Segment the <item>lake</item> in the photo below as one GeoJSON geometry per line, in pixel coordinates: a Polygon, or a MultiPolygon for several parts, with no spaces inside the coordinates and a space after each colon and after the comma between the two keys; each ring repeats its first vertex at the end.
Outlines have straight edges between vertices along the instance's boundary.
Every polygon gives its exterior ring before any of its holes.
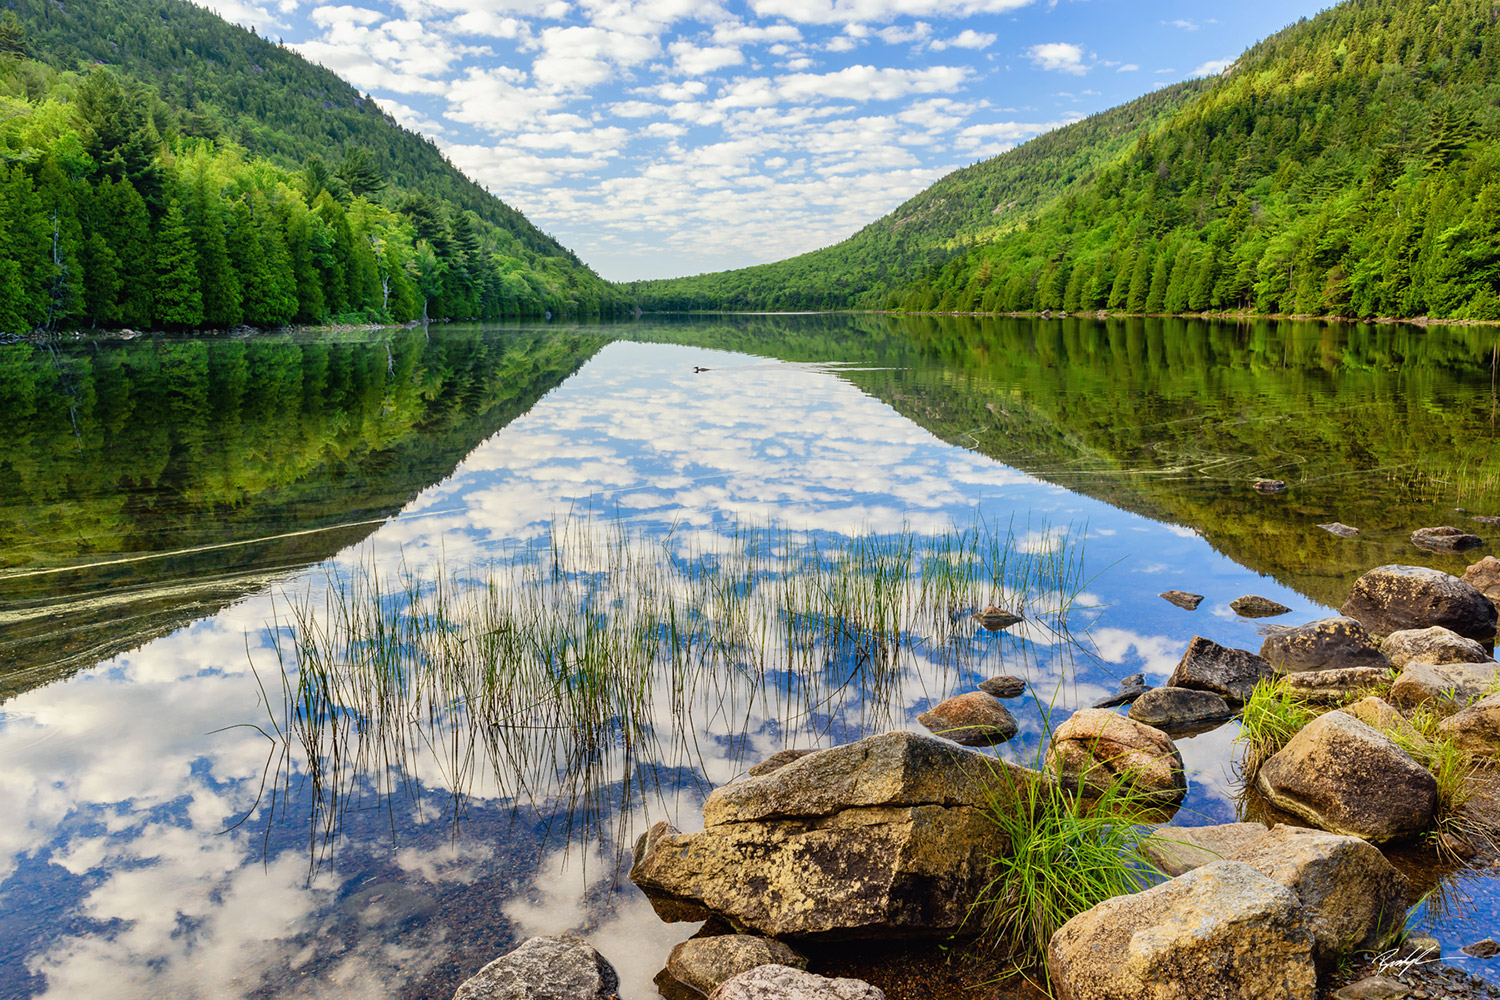
{"type": "MultiPolygon", "coordinates": [[[[1500,514],[1496,335],[1490,329],[1301,323],[808,315],[263,335],[244,339],[104,338],[0,345],[0,906],[0,997],[449,996],[464,978],[529,935],[578,931],[617,965],[625,998],[656,997],[652,979],[695,924],[662,924],[625,875],[635,837],[661,818],[695,830],[706,794],[780,748],[828,746],[916,723],[925,708],[998,672],[1024,675],[1035,697],[1011,702],[1023,731],[999,753],[1025,761],[1052,726],[1138,671],[1162,684],[1193,635],[1258,650],[1265,622],[1237,617],[1229,602],[1256,593],[1292,609],[1269,622],[1293,625],[1330,614],[1363,570],[1396,561],[1461,573],[1469,559],[1413,547],[1413,528],[1451,523],[1496,539],[1474,516],[1500,514]],[[909,636],[837,612],[828,575],[817,593],[792,591],[810,550],[830,565],[894,558],[899,566],[963,566],[939,615],[924,605],[909,636]],[[1027,622],[992,635],[968,617],[994,599],[1024,604],[1027,622]],[[701,648],[666,649],[656,623],[681,613],[701,648]],[[526,666],[530,641],[544,631],[565,655],[526,666]],[[1191,613],[1156,596],[1173,588],[1206,596],[1191,613]],[[1317,527],[1336,520],[1361,529],[1345,539],[1317,527]],[[475,689],[464,657],[495,673],[475,689]],[[1259,478],[1285,480],[1284,493],[1257,492],[1259,478]]],[[[1179,740],[1191,783],[1178,823],[1230,822],[1240,810],[1231,724],[1179,740]]],[[[1479,973],[1484,964],[1456,952],[1500,924],[1494,877],[1460,880],[1434,926],[1449,962],[1479,973]]]]}

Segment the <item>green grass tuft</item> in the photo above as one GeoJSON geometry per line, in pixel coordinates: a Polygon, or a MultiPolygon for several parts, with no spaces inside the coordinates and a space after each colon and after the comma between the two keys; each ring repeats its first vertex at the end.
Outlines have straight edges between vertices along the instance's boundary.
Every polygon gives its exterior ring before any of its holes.
{"type": "Polygon", "coordinates": [[[1258,683],[1241,714],[1241,731],[1235,740],[1246,748],[1238,764],[1240,775],[1246,781],[1251,780],[1264,762],[1284,747],[1294,735],[1321,713],[1306,699],[1293,694],[1278,679],[1266,679],[1258,683]]]}

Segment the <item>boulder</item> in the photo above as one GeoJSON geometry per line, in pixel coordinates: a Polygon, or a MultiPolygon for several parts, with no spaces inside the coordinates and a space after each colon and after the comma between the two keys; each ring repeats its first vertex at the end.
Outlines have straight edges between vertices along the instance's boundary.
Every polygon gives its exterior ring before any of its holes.
{"type": "Polygon", "coordinates": [[[994,697],[1004,699],[1017,697],[1024,693],[1026,686],[1026,681],[1022,678],[1010,675],[1003,675],[984,680],[978,686],[980,690],[994,697]]]}
{"type": "Polygon", "coordinates": [[[1356,951],[1381,951],[1401,936],[1410,902],[1410,885],[1377,848],[1362,839],[1293,826],[1279,825],[1233,854],[1232,860],[1242,862],[1297,893],[1314,940],[1314,960],[1323,966],[1356,951]]]}
{"type": "Polygon", "coordinates": [[[1316,972],[1312,957],[1312,939],[1295,893],[1247,865],[1233,861],[1217,861],[1139,893],[1112,898],[1071,919],[1055,933],[1048,947],[1048,967],[1058,1000],[1312,1000],[1316,993],[1316,972]]]}
{"type": "Polygon", "coordinates": [[[1164,687],[1150,690],[1133,701],[1128,715],[1132,719],[1153,727],[1194,725],[1203,722],[1230,718],[1234,713],[1223,698],[1213,692],[1173,687],[1164,687]]]}
{"type": "Polygon", "coordinates": [[[723,982],[711,995],[710,1000],[885,1000],[885,994],[877,988],[860,980],[844,978],[827,978],[783,965],[762,965],[723,982]]]}
{"type": "Polygon", "coordinates": [[[1023,620],[1022,616],[1000,607],[991,605],[987,607],[981,612],[976,613],[975,618],[988,631],[999,631],[1023,620]]]}
{"type": "Polygon", "coordinates": [[[1413,991],[1401,981],[1380,975],[1367,977],[1343,987],[1332,994],[1331,1000],[1405,1000],[1413,991]]]}
{"type": "Polygon", "coordinates": [[[1200,636],[1194,636],[1168,681],[1167,686],[1210,691],[1232,702],[1241,703],[1248,700],[1258,682],[1273,675],[1270,666],[1262,657],[1245,650],[1226,647],[1200,636]]]}
{"type": "Polygon", "coordinates": [[[1256,595],[1245,595],[1231,602],[1230,607],[1238,615],[1248,618],[1259,618],[1279,616],[1290,612],[1290,608],[1270,599],[1256,595]]]}
{"type": "Polygon", "coordinates": [[[949,698],[919,716],[918,721],[935,734],[967,746],[990,746],[1008,741],[1018,733],[1018,724],[1007,708],[993,695],[980,691],[973,691],[949,698]]]}
{"type": "Polygon", "coordinates": [[[1477,755],[1500,756],[1500,692],[1488,696],[1448,718],[1439,725],[1439,730],[1461,749],[1477,755]]]}
{"type": "Polygon", "coordinates": [[[1359,622],[1349,617],[1330,617],[1274,633],[1265,639],[1260,654],[1277,674],[1356,668],[1388,669],[1390,664],[1373,639],[1359,622]]]}
{"type": "Polygon", "coordinates": [[[979,930],[966,919],[990,880],[988,859],[1009,848],[987,813],[996,780],[1044,780],[1042,776],[935,737],[897,731],[809,754],[761,777],[748,777],[715,790],[704,803],[704,831],[685,835],[660,823],[640,839],[630,876],[666,922],[720,916],[737,929],[773,937],[850,939],[949,934],[979,930]]]}
{"type": "Polygon", "coordinates": [[[1136,699],[1152,689],[1149,685],[1145,683],[1144,673],[1136,673],[1126,677],[1119,682],[1116,694],[1094,701],[1092,708],[1110,708],[1132,703],[1136,699]]]}
{"type": "Polygon", "coordinates": [[[1388,735],[1397,734],[1407,738],[1415,738],[1420,736],[1419,731],[1395,708],[1379,697],[1370,696],[1342,708],[1342,711],[1356,718],[1380,732],[1388,735]]]}
{"type": "Polygon", "coordinates": [[[763,965],[772,964],[806,970],[807,959],[784,943],[764,938],[745,935],[727,934],[710,937],[688,939],[674,947],[668,959],[667,971],[678,982],[702,994],[710,994],[722,983],[738,975],[763,965]]]}
{"type": "Polygon", "coordinates": [[[1273,805],[1330,832],[1381,843],[1417,834],[1430,823],[1436,804],[1436,779],[1386,736],[1347,713],[1334,710],[1312,721],[1261,766],[1256,778],[1256,788],[1273,805]]]}
{"type": "Polygon", "coordinates": [[[1500,955],[1500,943],[1492,938],[1486,938],[1479,941],[1471,943],[1460,948],[1462,953],[1471,957],[1487,960],[1500,955]]]}
{"type": "Polygon", "coordinates": [[[770,773],[796,760],[815,752],[814,748],[806,749],[784,749],[773,754],[769,757],[749,768],[747,773],[751,776],[759,776],[770,773]]]}
{"type": "Polygon", "coordinates": [[[1486,663],[1408,664],[1392,684],[1390,698],[1397,706],[1409,709],[1423,704],[1440,715],[1448,715],[1467,707],[1495,690],[1500,683],[1500,664],[1491,661],[1486,663]]]}
{"type": "Polygon", "coordinates": [[[1495,635],[1497,616],[1495,606],[1475,588],[1452,575],[1423,567],[1400,565],[1385,565],[1369,571],[1357,580],[1341,610],[1344,615],[1356,619],[1373,635],[1387,636],[1403,630],[1442,626],[1462,636],[1484,642],[1490,641],[1495,635]]]}
{"type": "Polygon", "coordinates": [[[1491,599],[1500,598],[1500,560],[1493,556],[1486,556],[1466,568],[1462,578],[1464,582],[1468,583],[1482,594],[1491,599]]]}
{"type": "Polygon", "coordinates": [[[1182,609],[1191,611],[1196,610],[1204,599],[1203,595],[1177,590],[1170,590],[1159,594],[1160,597],[1182,609]]]}
{"type": "Polygon", "coordinates": [[[618,1000],[618,976],[608,961],[586,942],[576,937],[563,935],[530,938],[514,950],[488,964],[461,985],[454,995],[454,1000],[618,1000]]]}
{"type": "Polygon", "coordinates": [[[1105,709],[1082,709],[1055,729],[1047,755],[1049,770],[1068,784],[1085,789],[1102,790],[1121,778],[1127,780],[1140,795],[1165,803],[1178,803],[1185,797],[1187,785],[1181,755],[1169,736],[1154,728],[1105,709]]]}
{"type": "Polygon", "coordinates": [[[1455,527],[1447,525],[1421,528],[1412,533],[1411,540],[1414,545],[1426,551],[1442,553],[1447,552],[1467,551],[1484,545],[1483,538],[1455,527]]]}
{"type": "Polygon", "coordinates": [[[1168,875],[1177,876],[1215,861],[1229,859],[1267,834],[1269,828],[1259,823],[1239,822],[1199,827],[1162,827],[1141,841],[1142,852],[1168,875]]]}
{"type": "Polygon", "coordinates": [[[1314,703],[1335,704],[1342,702],[1357,694],[1384,687],[1389,678],[1389,670],[1365,666],[1340,669],[1316,670],[1287,674],[1282,679],[1283,688],[1290,694],[1314,703]]]}
{"type": "Polygon", "coordinates": [[[1392,633],[1382,641],[1380,648],[1393,667],[1399,670],[1410,663],[1439,664],[1467,662],[1480,663],[1492,659],[1482,644],[1472,639],[1466,638],[1440,626],[1435,626],[1424,629],[1411,629],[1392,633]]]}

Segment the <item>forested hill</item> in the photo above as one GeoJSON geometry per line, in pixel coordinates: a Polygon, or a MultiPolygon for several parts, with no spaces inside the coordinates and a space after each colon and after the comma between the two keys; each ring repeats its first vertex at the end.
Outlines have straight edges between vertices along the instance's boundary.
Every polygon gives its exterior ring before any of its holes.
{"type": "Polygon", "coordinates": [[[965,251],[976,240],[1022,222],[1126,152],[1138,131],[1172,113],[1204,86],[1199,80],[1160,89],[1129,103],[1042,135],[1007,153],[955,171],[841,243],[775,263],[681,278],[637,282],[632,286],[644,308],[658,310],[835,309],[884,303],[887,292],[907,286],[913,279],[965,251]]]}
{"type": "MultiPolygon", "coordinates": [[[[908,270],[848,302],[855,306],[947,311],[1114,310],[1149,314],[1243,309],[1264,313],[1500,319],[1500,7],[1491,0],[1351,0],[1282,31],[1249,50],[1227,71],[1136,129],[1122,150],[1093,173],[1079,176],[1048,205],[1014,225],[997,225],[966,252],[927,272],[908,270]]],[[[679,282],[646,287],[647,305],[710,307],[721,274],[679,282]]],[[[831,267],[802,283],[833,291],[846,277],[831,267]]],[[[1019,160],[1039,139],[994,161],[1019,160]]]]}
{"type": "Polygon", "coordinates": [[[0,333],[85,326],[183,328],[363,320],[379,321],[618,311],[625,297],[522,215],[458,172],[429,141],[401,127],[337,75],[184,0],[8,0],[0,27],[0,333]]]}

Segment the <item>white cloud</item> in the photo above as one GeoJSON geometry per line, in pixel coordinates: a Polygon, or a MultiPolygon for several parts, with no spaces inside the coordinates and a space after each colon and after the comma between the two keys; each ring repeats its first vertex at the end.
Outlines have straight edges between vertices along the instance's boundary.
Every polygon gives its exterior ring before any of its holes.
{"type": "Polygon", "coordinates": [[[1141,67],[1137,64],[1131,63],[1127,63],[1118,67],[1117,72],[1123,73],[1126,72],[1134,72],[1139,71],[1141,67]]]}
{"type": "Polygon", "coordinates": [[[1068,43],[1044,43],[1030,47],[1027,53],[1034,64],[1044,70],[1081,75],[1087,72],[1088,67],[1083,63],[1083,50],[1079,45],[1068,43]]]}
{"type": "Polygon", "coordinates": [[[738,21],[723,21],[713,27],[713,41],[720,45],[733,45],[771,42],[780,43],[795,43],[802,41],[802,35],[799,29],[793,25],[782,23],[770,25],[748,25],[738,21]]]}
{"type": "MultiPolygon", "coordinates": [[[[264,29],[268,27],[283,28],[287,26],[270,12],[267,7],[244,0],[192,0],[197,4],[213,12],[222,18],[249,28],[264,29]]],[[[283,13],[290,12],[283,9],[283,13]]]]}
{"type": "Polygon", "coordinates": [[[685,40],[670,43],[668,49],[674,60],[674,73],[692,77],[704,76],[730,66],[741,64],[745,61],[740,49],[729,46],[713,46],[701,47],[685,40]]]}
{"type": "Polygon", "coordinates": [[[884,23],[899,17],[965,17],[981,14],[1005,13],[1030,5],[1032,0],[895,0],[751,0],[751,8],[762,17],[782,17],[790,21],[814,24],[860,23],[884,23]]]}
{"type": "Polygon", "coordinates": [[[995,34],[978,32],[971,29],[966,29],[953,38],[935,40],[930,44],[932,49],[940,51],[951,47],[978,50],[986,48],[993,44],[997,38],[995,34]]]}
{"type": "Polygon", "coordinates": [[[1188,73],[1188,77],[1198,77],[1220,75],[1235,63],[1235,59],[1219,59],[1206,61],[1188,73]]]}
{"type": "Polygon", "coordinates": [[[402,125],[412,130],[431,136],[443,136],[450,130],[440,122],[409,106],[397,101],[386,99],[377,99],[376,103],[402,125]]]}

